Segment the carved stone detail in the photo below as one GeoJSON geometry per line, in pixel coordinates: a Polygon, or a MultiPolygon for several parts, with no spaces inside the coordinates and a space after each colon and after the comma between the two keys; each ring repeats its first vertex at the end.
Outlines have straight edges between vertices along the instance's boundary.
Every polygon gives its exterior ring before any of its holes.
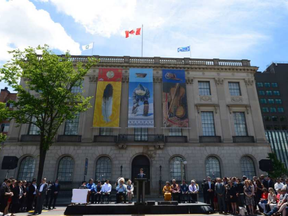
{"type": "Polygon", "coordinates": [[[210,96],[204,95],[206,96],[200,96],[200,101],[208,102],[212,102],[212,97],[210,96]]]}
{"type": "Polygon", "coordinates": [[[222,78],[215,78],[215,81],[216,85],[223,85],[224,79],[222,78]]]}
{"type": "Polygon", "coordinates": [[[193,78],[186,78],[186,84],[193,84],[193,78]]]}
{"type": "Polygon", "coordinates": [[[127,76],[123,76],[122,79],[122,83],[129,83],[129,77],[127,76]]]}
{"type": "Polygon", "coordinates": [[[156,76],[158,77],[153,77],[154,84],[155,83],[161,83],[162,81],[162,77],[156,76]]]}
{"type": "Polygon", "coordinates": [[[231,97],[231,102],[238,103],[239,103],[243,102],[243,98],[240,96],[235,96],[231,97]]]}
{"type": "Polygon", "coordinates": [[[89,82],[97,82],[98,81],[98,77],[95,75],[91,75],[93,76],[89,76],[89,82]]]}
{"type": "Polygon", "coordinates": [[[246,79],[244,79],[245,84],[248,86],[252,86],[254,84],[254,80],[250,78],[246,79]]]}

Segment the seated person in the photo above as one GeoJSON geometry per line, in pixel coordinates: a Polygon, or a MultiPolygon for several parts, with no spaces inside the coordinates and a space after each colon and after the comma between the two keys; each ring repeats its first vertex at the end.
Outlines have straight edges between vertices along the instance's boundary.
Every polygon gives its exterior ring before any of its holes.
{"type": "Polygon", "coordinates": [[[134,187],[131,180],[129,179],[127,182],[127,192],[128,202],[131,203],[132,203],[133,194],[134,188],[134,187]]]}
{"type": "Polygon", "coordinates": [[[88,190],[89,188],[90,190],[88,194],[89,194],[89,199],[91,202],[92,205],[95,201],[94,199],[95,197],[94,198],[95,190],[95,186],[96,186],[93,179],[91,179],[93,178],[89,179],[89,181],[86,186],[87,186],[88,190]]]}
{"type": "Polygon", "coordinates": [[[180,192],[180,188],[178,184],[177,184],[175,179],[173,179],[172,182],[171,189],[173,201],[178,201],[179,204],[180,200],[180,194],[181,196],[180,192]]]}
{"type": "Polygon", "coordinates": [[[88,183],[85,181],[84,180],[79,188],[80,189],[88,189],[86,185],[88,183]]]}
{"type": "Polygon", "coordinates": [[[268,202],[268,193],[266,188],[264,188],[263,191],[260,201],[258,204],[265,214],[267,212],[266,205],[268,202]]]}
{"type": "Polygon", "coordinates": [[[195,180],[191,180],[191,184],[189,186],[189,190],[190,198],[189,202],[195,203],[196,201],[197,203],[197,195],[199,191],[199,187],[196,183],[195,180]]]}
{"type": "Polygon", "coordinates": [[[164,196],[164,200],[167,201],[171,201],[171,189],[170,182],[168,181],[166,181],[166,185],[164,186],[162,191],[163,191],[164,196]]]}
{"type": "Polygon", "coordinates": [[[186,199],[188,201],[189,201],[189,197],[188,192],[189,194],[189,188],[185,181],[186,180],[183,180],[180,188],[181,192],[181,197],[185,204],[186,199]]]}
{"type": "Polygon", "coordinates": [[[101,200],[101,192],[102,186],[100,181],[98,181],[96,186],[95,187],[95,203],[96,203],[100,204],[101,200]]]}
{"type": "Polygon", "coordinates": [[[122,199],[121,198],[125,199],[124,200],[124,203],[126,203],[126,195],[127,189],[125,184],[124,183],[124,178],[120,178],[118,181],[118,184],[116,188],[117,193],[116,194],[116,203],[120,203],[122,199]]]}
{"type": "Polygon", "coordinates": [[[105,202],[105,198],[109,204],[109,199],[112,188],[111,184],[110,184],[108,179],[106,179],[104,184],[102,186],[101,191],[102,197],[101,195],[102,199],[102,203],[105,202]]]}
{"type": "Polygon", "coordinates": [[[280,197],[279,201],[275,207],[269,212],[268,213],[264,213],[265,216],[271,216],[276,213],[278,214],[284,211],[285,214],[287,200],[288,196],[288,194],[286,194],[286,188],[287,187],[283,186],[279,194],[281,194],[280,197]]]}
{"type": "MultiPolygon", "coordinates": [[[[276,202],[277,199],[276,196],[274,189],[271,187],[267,190],[269,191],[268,196],[268,202],[267,204],[269,205],[270,209],[272,209],[277,205],[276,202]]],[[[279,192],[279,194],[281,190],[280,188],[279,192]]]]}

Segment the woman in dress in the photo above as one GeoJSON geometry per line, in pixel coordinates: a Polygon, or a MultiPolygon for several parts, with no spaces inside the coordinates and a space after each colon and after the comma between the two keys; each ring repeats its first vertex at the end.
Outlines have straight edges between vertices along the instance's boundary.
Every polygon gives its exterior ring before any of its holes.
{"type": "Polygon", "coordinates": [[[254,197],[254,187],[251,181],[249,180],[245,180],[244,186],[245,202],[249,209],[249,211],[250,215],[254,215],[254,206],[255,202],[254,197]]]}
{"type": "Polygon", "coordinates": [[[236,214],[237,212],[237,195],[236,197],[237,191],[237,185],[233,184],[233,182],[232,181],[228,181],[227,194],[228,199],[231,206],[231,212],[232,214],[236,214]]]}
{"type": "Polygon", "coordinates": [[[21,206],[21,202],[20,202],[23,196],[23,194],[22,181],[18,181],[17,183],[16,181],[14,188],[12,190],[13,194],[12,201],[11,216],[14,216],[12,215],[15,215],[13,214],[18,212],[21,206]]]}
{"type": "Polygon", "coordinates": [[[256,185],[257,189],[255,195],[256,193],[256,203],[259,203],[259,200],[260,202],[262,195],[264,187],[265,188],[264,186],[258,178],[256,181],[256,185]]]}
{"type": "Polygon", "coordinates": [[[134,187],[131,180],[129,179],[127,182],[127,192],[128,202],[131,203],[132,203],[133,195],[134,187]]]}
{"type": "Polygon", "coordinates": [[[8,211],[11,201],[9,202],[7,201],[11,200],[12,195],[13,197],[13,191],[12,193],[10,188],[11,184],[11,180],[9,179],[8,179],[5,184],[2,185],[1,189],[1,193],[0,193],[2,197],[1,198],[1,206],[0,211],[3,212],[3,215],[7,215],[8,211]]]}

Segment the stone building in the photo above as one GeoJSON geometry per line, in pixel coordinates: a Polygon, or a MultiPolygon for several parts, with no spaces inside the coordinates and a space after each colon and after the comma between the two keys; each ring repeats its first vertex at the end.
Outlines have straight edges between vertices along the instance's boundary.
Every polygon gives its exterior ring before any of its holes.
{"type": "MultiPolygon", "coordinates": [[[[76,185],[84,179],[92,178],[101,180],[108,178],[114,183],[120,175],[132,179],[137,175],[139,168],[144,168],[148,181],[147,193],[158,194],[163,182],[172,178],[201,181],[208,175],[214,177],[235,176],[240,177],[244,175],[251,177],[262,173],[258,167],[259,160],[264,159],[271,150],[269,144],[266,140],[254,79],[254,75],[258,68],[250,65],[250,60],[194,59],[185,58],[131,57],[95,56],[100,59],[100,63],[87,74],[83,83],[83,95],[88,96],[96,96],[97,80],[99,68],[122,68],[123,72],[120,117],[120,125],[116,128],[101,128],[93,127],[93,120],[95,97],[90,101],[93,107],[74,120],[68,121],[60,127],[56,141],[47,153],[44,176],[51,180],[58,178],[64,183],[76,185]],[[154,120],[155,124],[153,128],[128,128],[128,106],[129,68],[153,68],[154,104],[154,120]],[[163,128],[162,95],[162,69],[185,69],[189,127],[185,128],[163,128]]],[[[9,138],[0,154],[0,163],[4,155],[17,156],[19,160],[18,168],[9,172],[15,178],[29,180],[37,175],[38,151],[38,143],[37,128],[27,125],[22,125],[18,127],[12,122],[10,127],[9,138]]],[[[86,56],[73,56],[74,61],[86,61],[86,56]]],[[[5,172],[1,172],[0,178],[5,178],[5,172]]],[[[74,91],[81,91],[81,89],[74,89],[74,91]]]]}

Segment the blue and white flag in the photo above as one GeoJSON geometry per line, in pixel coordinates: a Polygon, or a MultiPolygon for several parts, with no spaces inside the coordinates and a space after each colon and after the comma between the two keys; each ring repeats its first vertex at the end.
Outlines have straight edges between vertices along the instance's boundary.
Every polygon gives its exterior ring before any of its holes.
{"type": "Polygon", "coordinates": [[[190,46],[186,46],[188,47],[179,47],[177,50],[177,52],[189,52],[190,50],[190,46]]]}

